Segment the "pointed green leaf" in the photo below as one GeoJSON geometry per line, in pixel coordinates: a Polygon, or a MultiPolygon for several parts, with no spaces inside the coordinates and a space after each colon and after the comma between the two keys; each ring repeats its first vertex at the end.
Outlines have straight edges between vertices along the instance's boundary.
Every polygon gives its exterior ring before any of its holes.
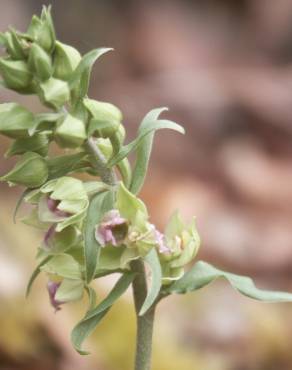
{"type": "Polygon", "coordinates": [[[78,87],[78,95],[77,100],[83,97],[87,94],[89,85],[89,80],[91,72],[93,65],[97,59],[107,52],[113,50],[110,48],[99,48],[91,51],[84,55],[73,73],[71,78],[69,82],[70,89],[72,90],[78,87]]]}
{"type": "MultiPolygon", "coordinates": [[[[152,132],[143,138],[141,142],[136,151],[136,159],[134,168],[132,176],[132,181],[130,186],[130,190],[135,194],[138,194],[144,183],[146,175],[153,144],[153,141],[155,132],[152,132]]],[[[157,120],[160,114],[165,111],[169,109],[165,107],[157,108],[150,111],[143,119],[139,129],[138,134],[146,128],[149,122],[157,120]]]]}
{"type": "Polygon", "coordinates": [[[88,283],[93,279],[98,264],[98,260],[101,246],[100,245],[95,238],[95,228],[105,213],[113,208],[114,200],[114,193],[111,191],[107,191],[105,192],[99,193],[94,196],[91,201],[88,208],[84,228],[85,255],[86,273],[86,279],[88,283]]]}
{"type": "Polygon", "coordinates": [[[145,314],[151,307],[155,301],[159,294],[161,286],[162,276],[161,268],[159,259],[155,248],[152,248],[150,252],[144,257],[144,261],[148,264],[151,270],[151,285],[149,290],[148,288],[148,293],[139,313],[141,316],[145,314]]]}
{"type": "Polygon", "coordinates": [[[42,260],[37,266],[33,272],[29,280],[26,290],[26,298],[29,295],[33,284],[35,280],[41,271],[41,267],[51,260],[52,258],[52,256],[48,256],[42,260]]]}
{"type": "Polygon", "coordinates": [[[244,295],[257,300],[269,302],[292,302],[292,293],[263,290],[257,288],[251,278],[244,276],[237,275],[220,270],[205,262],[199,261],[180,279],[166,289],[167,293],[177,293],[181,294],[197,290],[211,283],[218,278],[225,278],[232,286],[235,289],[244,295]]]}
{"type": "Polygon", "coordinates": [[[86,157],[86,153],[82,152],[79,152],[79,153],[54,157],[47,160],[47,164],[49,169],[49,179],[55,179],[66,175],[84,166],[84,161],[82,160],[86,157]]]}
{"type": "Polygon", "coordinates": [[[22,204],[22,203],[27,195],[32,191],[29,189],[27,189],[23,191],[23,192],[19,198],[16,204],[13,214],[13,221],[15,225],[16,223],[16,218],[18,211],[22,204]]]}
{"type": "Polygon", "coordinates": [[[71,334],[71,340],[74,347],[82,356],[90,353],[82,350],[82,345],[85,339],[91,334],[102,319],[106,314],[111,307],[115,302],[127,289],[132,282],[135,276],[135,273],[125,273],[118,281],[107,297],[94,309],[88,311],[84,318],[75,326],[71,334]]]}
{"type": "Polygon", "coordinates": [[[140,131],[139,129],[138,136],[132,142],[122,147],[119,153],[112,158],[109,162],[108,166],[111,167],[115,165],[120,161],[126,157],[131,152],[137,149],[145,137],[150,134],[158,130],[163,129],[170,129],[184,134],[184,130],[181,126],[176,123],[169,120],[147,120],[147,124],[144,124],[140,131]]]}

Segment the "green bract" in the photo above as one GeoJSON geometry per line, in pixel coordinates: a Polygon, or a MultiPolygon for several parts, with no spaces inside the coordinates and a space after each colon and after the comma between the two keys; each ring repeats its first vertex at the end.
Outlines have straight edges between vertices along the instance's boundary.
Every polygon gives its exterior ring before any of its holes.
{"type": "MultiPolygon", "coordinates": [[[[80,354],[87,354],[82,348],[83,342],[96,327],[119,297],[132,285],[138,322],[138,340],[144,340],[138,344],[137,370],[149,368],[149,359],[140,358],[149,353],[149,344],[142,335],[146,329],[150,341],[155,305],[169,294],[193,292],[222,277],[241,293],[252,298],[267,301],[292,301],[292,293],[263,291],[257,288],[250,278],[225,272],[202,261],[196,262],[188,268],[196,258],[200,243],[200,239],[194,219],[186,225],[176,211],[170,219],[163,234],[152,224],[146,206],[137,195],[143,186],[147,173],[155,132],[166,128],[184,134],[183,126],[159,116],[168,108],[155,108],[145,115],[138,129],[136,138],[127,143],[125,128],[122,123],[122,112],[115,105],[90,98],[88,92],[92,67],[99,57],[112,49],[106,48],[95,49],[82,56],[75,48],[56,39],[50,8],[44,7],[40,17],[33,16],[26,34],[12,29],[0,34],[0,46],[5,49],[6,55],[0,59],[0,73],[2,77],[2,86],[23,94],[34,93],[47,109],[35,115],[24,107],[14,102],[0,104],[0,133],[13,139],[5,157],[21,156],[15,166],[0,179],[11,185],[23,185],[25,189],[18,202],[14,214],[14,220],[23,200],[30,204],[32,211],[21,220],[25,223],[38,229],[44,234],[37,253],[37,264],[27,285],[27,295],[39,273],[44,272],[48,277],[47,288],[50,302],[57,312],[63,304],[81,299],[85,290],[90,298],[88,310],[72,332],[71,339],[74,347],[80,354]],[[122,275],[106,298],[96,304],[96,296],[92,281],[111,273],[118,273],[122,275]],[[67,150],[63,153],[52,156],[49,145],[54,142],[67,150]],[[95,177],[85,181],[75,177],[81,174],[95,177]],[[128,160],[131,154],[136,155],[133,162],[128,160]]],[[[161,197],[161,188],[156,193],[161,197]]]]}

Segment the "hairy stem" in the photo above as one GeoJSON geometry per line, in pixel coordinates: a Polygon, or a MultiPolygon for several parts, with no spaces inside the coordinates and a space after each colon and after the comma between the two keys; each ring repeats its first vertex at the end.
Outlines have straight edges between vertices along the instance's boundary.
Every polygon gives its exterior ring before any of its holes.
{"type": "Polygon", "coordinates": [[[136,314],[137,322],[136,352],[135,365],[135,370],[151,370],[152,339],[153,335],[153,330],[155,311],[155,306],[149,310],[143,315],[139,317],[139,312],[147,294],[147,285],[144,266],[142,262],[138,260],[132,262],[131,266],[133,271],[137,272],[137,276],[133,282],[133,291],[136,314]]]}
{"type": "Polygon", "coordinates": [[[85,145],[88,152],[91,156],[91,160],[92,164],[96,170],[100,177],[103,182],[110,185],[115,185],[116,181],[116,178],[114,173],[113,170],[107,167],[107,162],[104,156],[96,144],[93,138],[89,138],[86,142],[85,145]]]}

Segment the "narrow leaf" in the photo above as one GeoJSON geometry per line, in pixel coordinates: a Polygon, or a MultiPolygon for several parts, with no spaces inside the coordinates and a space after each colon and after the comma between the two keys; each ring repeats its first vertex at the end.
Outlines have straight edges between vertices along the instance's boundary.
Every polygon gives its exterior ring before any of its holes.
{"type": "Polygon", "coordinates": [[[237,275],[220,270],[205,262],[199,261],[180,279],[166,289],[166,293],[177,293],[181,294],[197,290],[211,283],[218,278],[225,278],[232,286],[235,289],[244,295],[257,300],[269,302],[292,302],[292,294],[285,292],[262,290],[257,288],[251,278],[244,276],[237,275]]]}
{"type": "Polygon", "coordinates": [[[29,295],[33,284],[35,280],[41,271],[41,267],[51,260],[54,257],[52,256],[48,256],[42,260],[37,266],[33,272],[29,280],[26,290],[26,298],[29,295]]]}
{"type": "MultiPolygon", "coordinates": [[[[146,175],[153,144],[154,131],[143,138],[141,142],[136,151],[136,159],[134,168],[132,176],[132,181],[130,187],[131,193],[138,194],[144,183],[146,175]]],[[[157,108],[150,111],[143,119],[139,129],[138,134],[146,128],[149,122],[157,120],[160,114],[165,111],[169,109],[165,107],[157,108]]]]}
{"type": "Polygon", "coordinates": [[[105,213],[113,208],[114,198],[114,193],[110,191],[100,193],[96,194],[92,199],[88,208],[85,222],[84,231],[85,253],[86,279],[88,284],[93,278],[97,267],[100,250],[100,245],[95,238],[95,228],[105,213]]]}
{"type": "Polygon", "coordinates": [[[139,313],[140,316],[144,315],[151,307],[155,301],[160,291],[161,286],[162,276],[161,268],[159,259],[155,248],[152,248],[150,252],[144,257],[144,261],[148,264],[151,270],[151,285],[149,290],[148,288],[148,293],[139,313]]]}
{"type": "Polygon", "coordinates": [[[18,200],[15,207],[13,214],[13,221],[15,225],[16,223],[16,219],[18,211],[20,208],[27,194],[29,194],[31,191],[31,189],[26,189],[21,195],[18,200]]]}
{"type": "Polygon", "coordinates": [[[70,89],[73,89],[78,86],[78,94],[79,94],[78,98],[84,97],[87,93],[89,84],[89,80],[92,67],[96,60],[104,54],[114,49],[108,48],[99,48],[91,51],[84,55],[81,60],[73,74],[72,78],[69,82],[70,89]]]}
{"type": "Polygon", "coordinates": [[[102,319],[106,314],[111,307],[115,302],[127,289],[132,282],[135,276],[135,273],[125,273],[118,281],[107,297],[94,309],[88,311],[84,318],[75,326],[71,334],[71,340],[74,347],[82,356],[90,353],[82,350],[82,345],[85,339],[91,334],[102,319]]]}
{"type": "Polygon", "coordinates": [[[130,143],[122,147],[118,154],[116,155],[109,161],[108,166],[111,167],[115,165],[127,156],[131,152],[135,150],[140,144],[145,137],[155,131],[162,129],[171,129],[180,133],[184,134],[184,129],[179,125],[174,122],[167,120],[155,120],[150,122],[139,132],[137,137],[130,143]]]}
{"type": "Polygon", "coordinates": [[[63,155],[47,159],[47,163],[49,170],[49,180],[59,178],[68,174],[71,172],[83,167],[86,165],[82,162],[85,157],[86,157],[86,153],[80,152],[79,153],[68,155],[63,155]]]}

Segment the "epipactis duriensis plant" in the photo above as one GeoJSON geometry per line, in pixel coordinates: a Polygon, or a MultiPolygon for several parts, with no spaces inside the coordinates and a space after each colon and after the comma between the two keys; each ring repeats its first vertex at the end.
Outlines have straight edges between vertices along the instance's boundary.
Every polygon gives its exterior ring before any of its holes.
{"type": "Polygon", "coordinates": [[[47,288],[50,301],[55,311],[59,311],[64,304],[82,299],[85,291],[89,297],[89,304],[84,316],[73,329],[71,338],[74,348],[81,354],[88,354],[83,348],[83,342],[94,330],[118,298],[132,285],[137,319],[137,341],[135,370],[150,370],[152,334],[155,308],[159,301],[171,294],[182,294],[196,291],[220,277],[224,278],[241,293],[252,298],[268,302],[292,301],[292,294],[259,290],[250,278],[225,272],[203,261],[194,261],[200,245],[200,239],[194,219],[185,224],[177,212],[172,215],[163,233],[150,222],[146,206],[137,196],[144,183],[150,156],[155,130],[170,129],[183,134],[185,129],[168,119],[161,119],[160,115],[166,108],[152,109],[143,119],[134,140],[125,145],[125,132],[121,110],[111,103],[99,101],[88,97],[88,89],[92,66],[96,60],[112,49],[102,48],[93,50],[82,56],[76,49],[57,40],[49,8],[44,7],[40,17],[34,15],[26,32],[22,33],[12,28],[0,35],[0,44],[8,54],[0,59],[0,71],[2,78],[2,86],[22,94],[35,94],[47,110],[36,114],[16,102],[5,102],[0,105],[0,132],[13,140],[5,157],[19,156],[19,160],[11,171],[0,178],[10,185],[22,185],[25,189],[17,206],[23,201],[32,204],[32,211],[23,219],[24,223],[43,230],[43,240],[37,251],[38,264],[28,284],[27,295],[39,273],[44,272],[48,278],[47,288]],[[97,302],[93,281],[103,276],[119,272],[120,278],[104,300],[97,302]],[[49,156],[49,146],[54,142],[65,151],[64,155],[49,156]],[[92,176],[92,181],[82,181],[73,175],[84,172],[92,176]],[[128,156],[135,152],[135,161],[131,167],[128,156]]]}

